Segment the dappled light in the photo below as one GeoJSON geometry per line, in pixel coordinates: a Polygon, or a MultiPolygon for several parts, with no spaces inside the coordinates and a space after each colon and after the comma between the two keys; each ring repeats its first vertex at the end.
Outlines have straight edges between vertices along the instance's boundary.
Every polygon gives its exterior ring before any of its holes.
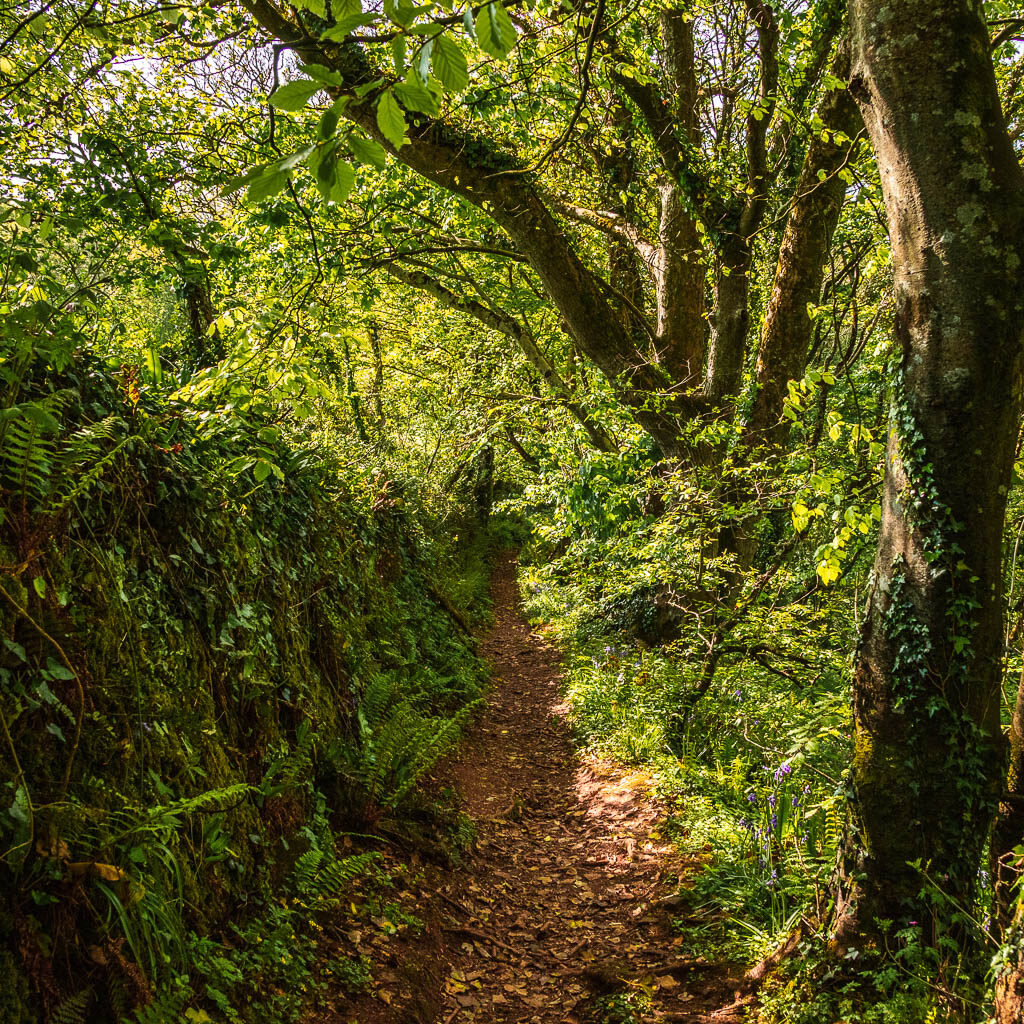
{"type": "Polygon", "coordinates": [[[0,21],[0,1024],[1024,1024],[1024,65],[1024,11],[1011,0],[438,0],[10,0],[0,21]]]}

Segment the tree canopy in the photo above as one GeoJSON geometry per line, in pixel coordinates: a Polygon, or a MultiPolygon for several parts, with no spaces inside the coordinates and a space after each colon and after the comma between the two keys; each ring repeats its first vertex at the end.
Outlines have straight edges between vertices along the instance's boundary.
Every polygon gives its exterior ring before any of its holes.
{"type": "MultiPolygon", "coordinates": [[[[468,721],[483,684],[467,638],[484,618],[485,551],[502,541],[521,547],[521,586],[531,614],[554,625],[566,656],[568,701],[581,746],[650,769],[694,805],[685,826],[715,849],[702,904],[750,927],[710,926],[716,951],[751,965],[765,1020],[1021,1020],[1022,727],[1019,573],[1023,233],[1020,159],[1024,16],[1012,3],[744,0],[662,4],[603,1],[224,0],[214,4],[63,0],[9,5],[1,14],[0,534],[3,748],[0,837],[12,904],[0,917],[13,1020],[70,1020],[74,998],[117,1020],[149,1003],[243,1021],[244,985],[204,998],[182,982],[215,928],[213,917],[159,919],[172,953],[147,938],[156,906],[118,893],[116,883],[228,893],[239,879],[203,875],[203,791],[242,872],[273,828],[287,773],[315,775],[289,812],[326,859],[335,835],[406,819],[423,775],[468,721]],[[82,909],[60,888],[77,862],[120,866],[91,942],[123,975],[117,997],[85,983],[82,950],[43,970],[82,909]],[[148,733],[171,729],[173,704],[197,708],[180,749],[148,733]],[[394,741],[404,752],[389,776],[376,752],[394,741]],[[143,653],[126,676],[116,635],[143,653]],[[234,818],[235,785],[253,805],[234,818]],[[126,768],[109,769],[120,741],[126,768]]],[[[272,1019],[298,1019],[301,998],[272,1019]]],[[[281,879],[267,862],[265,896],[281,879]]]]}

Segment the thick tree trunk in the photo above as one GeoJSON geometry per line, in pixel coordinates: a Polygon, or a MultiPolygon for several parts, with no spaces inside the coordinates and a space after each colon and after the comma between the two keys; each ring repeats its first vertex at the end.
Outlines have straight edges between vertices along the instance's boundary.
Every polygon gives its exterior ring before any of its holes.
{"type": "Polygon", "coordinates": [[[654,274],[658,315],[657,328],[657,358],[676,383],[687,389],[700,385],[703,366],[706,331],[704,316],[704,289],[705,271],[701,256],[701,246],[694,222],[681,205],[678,186],[666,182],[660,188],[661,207],[659,229],[659,242],[654,274]]]}
{"type": "MultiPolygon", "coordinates": [[[[634,198],[636,171],[632,150],[632,124],[628,112],[621,103],[616,103],[610,111],[610,117],[619,139],[607,151],[598,153],[597,164],[602,177],[603,200],[608,209],[627,222],[636,223],[637,212],[634,198]]],[[[620,235],[610,235],[607,240],[608,256],[608,278],[616,293],[612,302],[626,331],[639,336],[643,330],[644,284],[645,269],[641,267],[636,247],[620,235]]]]}
{"type": "MultiPolygon", "coordinates": [[[[694,219],[685,208],[679,183],[668,179],[660,187],[659,239],[654,271],[657,308],[657,357],[675,383],[692,389],[700,383],[703,366],[706,335],[704,316],[705,271],[701,239],[694,219]]],[[[663,55],[669,80],[669,100],[677,132],[687,143],[696,143],[696,118],[697,84],[694,63],[694,40],[692,19],[685,11],[664,11],[660,17],[663,55]]]]}
{"type": "MultiPolygon", "coordinates": [[[[826,92],[817,111],[825,132],[812,133],[785,228],[764,323],[756,368],[756,393],[745,432],[750,443],[780,444],[785,438],[788,422],[781,416],[788,382],[804,376],[812,326],[807,306],[818,302],[830,243],[843,207],[847,186],[838,173],[850,156],[851,139],[860,127],[860,113],[846,88],[826,92]]],[[[849,45],[843,42],[830,71],[833,76],[846,81],[850,67],[849,45]]]]}
{"type": "Polygon", "coordinates": [[[874,569],[874,584],[855,662],[853,697],[855,732],[851,811],[855,827],[848,836],[845,880],[839,898],[834,936],[840,946],[874,935],[878,918],[892,921],[897,929],[919,920],[929,940],[952,930],[953,909],[920,896],[925,881],[916,863],[958,904],[968,905],[1002,781],[1003,745],[1000,730],[1000,661],[1002,653],[1001,533],[1020,410],[1024,236],[1024,183],[1002,118],[981,7],[965,0],[915,0],[894,6],[884,0],[852,0],[852,87],[878,160],[892,244],[899,361],[885,474],[881,531],[874,569]]]}

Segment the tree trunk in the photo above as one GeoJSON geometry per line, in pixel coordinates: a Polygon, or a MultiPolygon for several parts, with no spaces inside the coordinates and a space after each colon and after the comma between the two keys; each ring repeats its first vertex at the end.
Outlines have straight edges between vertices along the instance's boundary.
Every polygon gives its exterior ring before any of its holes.
{"type": "MultiPolygon", "coordinates": [[[[699,385],[704,362],[706,335],[704,316],[705,271],[701,241],[694,218],[684,208],[679,183],[667,179],[660,187],[659,239],[654,269],[657,310],[657,358],[677,384],[689,389],[699,385]]],[[[695,68],[693,24],[687,12],[676,10],[661,13],[662,51],[669,79],[670,104],[677,132],[692,145],[696,140],[696,116],[697,86],[695,68]]]]}
{"type": "Polygon", "coordinates": [[[712,335],[708,353],[705,384],[705,395],[712,404],[718,404],[737,395],[740,387],[749,323],[749,273],[751,262],[750,246],[742,236],[733,235],[726,240],[720,261],[716,284],[712,335]]]}
{"type": "Polygon", "coordinates": [[[375,421],[375,426],[379,434],[383,435],[385,423],[383,407],[383,392],[384,374],[383,361],[380,343],[380,334],[379,325],[373,320],[369,325],[368,331],[374,371],[373,390],[372,396],[375,421]]]}
{"type": "Polygon", "coordinates": [[[990,860],[995,899],[994,916],[999,932],[1005,935],[1013,922],[1017,894],[1015,888],[1022,872],[1014,853],[1015,848],[1024,843],[1024,672],[1022,672],[1018,687],[1016,702],[1009,731],[1009,762],[1004,796],[1000,803],[993,834],[990,860]]]}
{"type": "MultiPolygon", "coordinates": [[[[789,426],[782,416],[788,381],[801,379],[805,371],[812,326],[807,307],[819,300],[828,251],[844,204],[847,185],[837,174],[849,158],[851,143],[845,140],[855,135],[860,123],[860,114],[847,89],[827,91],[819,106],[818,115],[828,135],[817,132],[811,136],[782,239],[772,289],[768,303],[755,373],[757,390],[746,428],[749,443],[782,444],[789,426]]],[[[842,43],[830,71],[835,78],[848,79],[850,67],[849,45],[842,43]]]]}
{"type": "Polygon", "coordinates": [[[964,0],[913,1],[893,6],[885,0],[852,0],[852,86],[878,161],[892,244],[899,358],[884,481],[882,521],[869,606],[855,661],[853,688],[854,738],[851,819],[833,936],[840,948],[877,934],[879,918],[900,927],[919,921],[929,941],[954,931],[955,909],[920,896],[925,880],[916,863],[956,902],[968,906],[1002,781],[1003,745],[1000,730],[1000,661],[1002,653],[1001,534],[1020,409],[1022,306],[1022,177],[1002,117],[981,8],[964,0]]]}

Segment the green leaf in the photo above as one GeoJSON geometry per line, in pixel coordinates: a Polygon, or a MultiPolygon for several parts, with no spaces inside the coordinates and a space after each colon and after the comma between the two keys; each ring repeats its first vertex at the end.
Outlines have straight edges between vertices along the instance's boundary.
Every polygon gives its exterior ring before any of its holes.
{"type": "Polygon", "coordinates": [[[410,68],[405,81],[396,85],[393,90],[407,110],[421,112],[434,117],[438,114],[440,107],[438,97],[426,86],[419,79],[414,70],[410,68]]]}
{"type": "Polygon", "coordinates": [[[253,469],[254,476],[257,482],[262,482],[270,476],[274,468],[272,463],[261,459],[256,462],[253,469]]]}
{"type": "Polygon", "coordinates": [[[377,15],[360,11],[338,19],[335,25],[323,33],[321,38],[328,41],[341,42],[357,28],[373,24],[377,15]]]}
{"type": "Polygon", "coordinates": [[[45,598],[47,586],[45,579],[42,577],[35,577],[32,581],[33,588],[40,598],[45,598]]]}
{"type": "Polygon", "coordinates": [[[290,173],[273,167],[269,172],[256,179],[248,186],[247,197],[250,202],[259,202],[275,195],[284,189],[290,179],[290,173]]]}
{"type": "Polygon", "coordinates": [[[329,162],[333,154],[336,150],[339,144],[339,140],[335,138],[316,148],[308,161],[307,165],[311,174],[319,181],[321,169],[325,163],[329,162]]]}
{"type": "Polygon", "coordinates": [[[435,74],[447,91],[460,92],[468,86],[468,67],[466,58],[454,40],[442,34],[434,38],[432,66],[435,74]]]}
{"type": "Polygon", "coordinates": [[[277,109],[288,112],[300,111],[314,94],[322,89],[322,83],[313,80],[301,79],[287,84],[278,88],[269,98],[270,105],[277,109]]]}
{"type": "Polygon", "coordinates": [[[221,197],[225,197],[239,190],[265,173],[271,165],[264,163],[252,168],[243,174],[232,178],[221,190],[219,194],[221,197]]]}
{"type": "Polygon", "coordinates": [[[310,78],[327,85],[338,86],[342,86],[342,78],[340,74],[322,65],[313,63],[302,66],[302,71],[310,78]]]}
{"type": "Polygon", "coordinates": [[[370,165],[378,169],[384,169],[386,162],[386,151],[378,142],[353,133],[348,138],[348,146],[353,156],[358,162],[370,165]]]}
{"type": "Polygon", "coordinates": [[[54,723],[48,723],[46,727],[47,732],[55,736],[63,742],[66,742],[65,737],[60,727],[54,723]]]}
{"type": "Polygon", "coordinates": [[[385,78],[379,78],[374,80],[364,83],[355,88],[354,92],[357,98],[363,98],[384,84],[385,78]]]}
{"type": "Polygon", "coordinates": [[[298,8],[306,10],[318,17],[322,19],[326,17],[326,5],[325,0],[294,0],[294,6],[298,8]]]}
{"type": "Polygon", "coordinates": [[[301,148],[295,152],[275,162],[271,167],[281,171],[289,171],[303,163],[307,159],[314,149],[313,145],[308,145],[301,148]]]}
{"type": "Polygon", "coordinates": [[[346,161],[339,158],[336,149],[332,148],[331,152],[322,159],[317,170],[317,186],[325,202],[343,203],[347,198],[355,182],[355,169],[346,161]]]}
{"type": "Polygon", "coordinates": [[[330,193],[329,200],[339,204],[344,203],[355,183],[356,173],[354,167],[346,161],[337,158],[334,162],[335,171],[334,183],[330,193]]]}
{"type": "Polygon", "coordinates": [[[405,134],[407,125],[405,116],[392,91],[388,91],[381,94],[378,101],[376,114],[377,124],[385,138],[398,150],[406,140],[405,134]]]}
{"type": "Polygon", "coordinates": [[[498,0],[493,0],[479,11],[476,20],[476,35],[480,49],[497,58],[504,58],[516,44],[517,33],[505,8],[498,0]]]}
{"type": "Polygon", "coordinates": [[[163,377],[163,371],[161,358],[159,350],[155,345],[148,345],[145,351],[145,357],[146,367],[154,382],[159,385],[162,381],[163,377]]]}
{"type": "Polygon", "coordinates": [[[27,656],[23,646],[12,641],[4,636],[0,636],[0,640],[6,648],[20,660],[27,663],[27,656]]]}
{"type": "Polygon", "coordinates": [[[403,74],[405,70],[406,48],[406,41],[405,37],[401,35],[396,35],[390,42],[390,46],[394,68],[397,75],[403,74]]]}
{"type": "Polygon", "coordinates": [[[51,657],[47,659],[47,670],[53,679],[68,681],[75,679],[75,674],[64,665],[51,657]]]}
{"type": "Polygon", "coordinates": [[[421,47],[417,64],[418,77],[424,82],[428,80],[430,74],[431,60],[434,42],[433,38],[425,41],[421,47]]]}
{"type": "Polygon", "coordinates": [[[333,105],[325,111],[320,120],[318,127],[318,137],[322,142],[333,138],[338,126],[339,115],[335,105],[333,105]]]}

